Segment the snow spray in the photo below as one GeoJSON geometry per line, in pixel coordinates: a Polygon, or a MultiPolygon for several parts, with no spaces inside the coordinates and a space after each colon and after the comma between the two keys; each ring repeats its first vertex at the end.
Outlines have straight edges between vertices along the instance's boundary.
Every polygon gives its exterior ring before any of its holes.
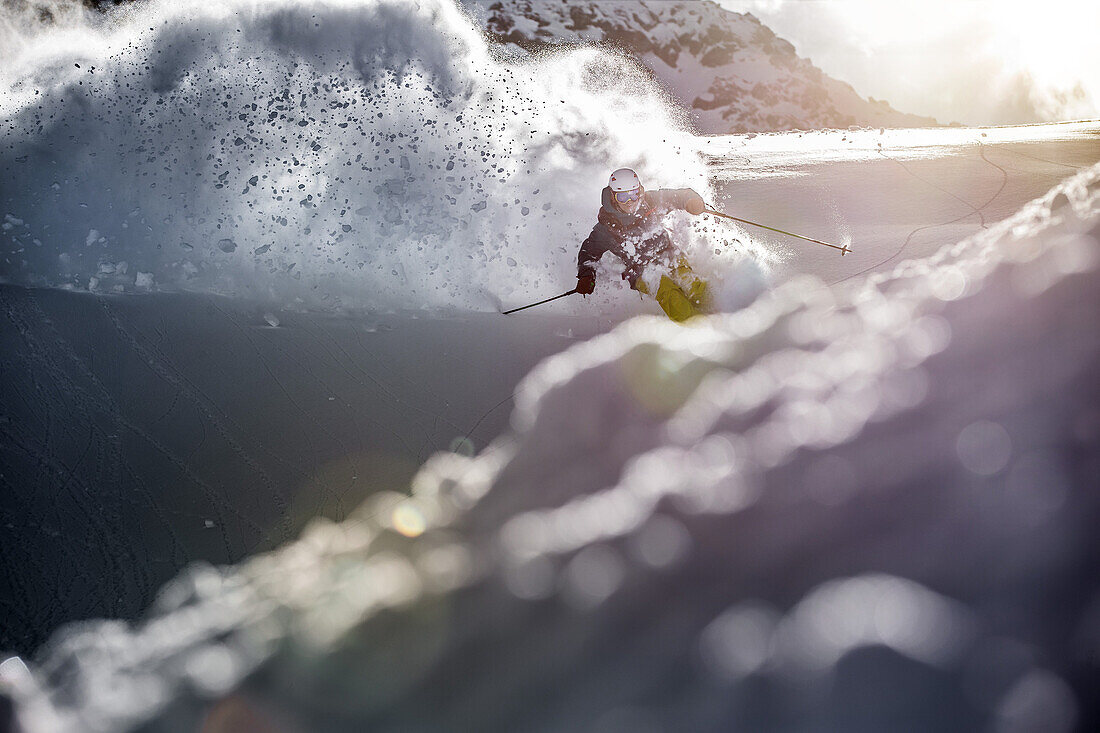
{"type": "Polygon", "coordinates": [[[680,115],[634,61],[592,48],[557,51],[521,61],[501,61],[453,0],[346,0],[342,2],[154,2],[136,11],[77,16],[53,28],[18,37],[0,80],[0,280],[108,292],[185,290],[264,298],[305,308],[396,307],[492,309],[492,298],[516,302],[572,284],[577,246],[593,222],[608,171],[626,164],[636,168],[650,188],[691,186],[708,195],[706,176],[680,115]]]}

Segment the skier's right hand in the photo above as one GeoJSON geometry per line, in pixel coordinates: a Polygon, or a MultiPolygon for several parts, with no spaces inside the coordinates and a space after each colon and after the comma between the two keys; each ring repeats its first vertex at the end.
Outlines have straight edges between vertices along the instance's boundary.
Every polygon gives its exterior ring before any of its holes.
{"type": "Polygon", "coordinates": [[[578,276],[576,292],[585,295],[593,293],[595,284],[595,275],[591,273],[585,273],[578,276]]]}

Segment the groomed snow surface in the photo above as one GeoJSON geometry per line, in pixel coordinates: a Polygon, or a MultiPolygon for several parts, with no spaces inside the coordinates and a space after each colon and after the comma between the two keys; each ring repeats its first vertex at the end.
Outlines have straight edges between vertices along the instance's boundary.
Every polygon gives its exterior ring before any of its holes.
{"type": "MultiPolygon", "coordinates": [[[[682,327],[657,317],[638,317],[541,362],[518,386],[510,431],[473,456],[459,449],[434,455],[406,487],[377,492],[340,522],[318,519],[295,542],[229,567],[193,566],[162,589],[145,619],[68,625],[32,658],[0,661],[10,721],[22,731],[300,731],[1055,730],[1093,729],[1099,720],[1100,608],[1097,481],[1100,466],[1100,165],[1084,168],[1036,198],[1023,193],[1048,173],[1008,168],[980,198],[931,178],[913,160],[943,161],[952,182],[968,181],[967,162],[943,151],[885,160],[863,130],[867,176],[901,164],[902,175],[940,189],[900,216],[852,222],[880,236],[858,252],[869,272],[830,286],[841,271],[798,276],[774,240],[731,229],[725,255],[709,222],[674,220],[714,278],[775,285],[745,307],[682,327]],[[1007,219],[984,218],[1001,195],[1032,199],[1007,219]],[[935,227],[950,244],[915,233],[935,227]]],[[[761,205],[748,194],[754,156],[792,189],[809,171],[757,139],[718,139],[727,150],[701,157],[653,90],[618,60],[583,50],[524,66],[499,66],[452,4],[382,2],[218,7],[152,10],[99,46],[20,57],[5,80],[0,155],[7,283],[112,292],[176,290],[267,299],[263,321],[278,334],[280,307],[339,312],[411,306],[441,321],[448,312],[492,309],[571,285],[572,258],[607,170],[626,160],[661,185],[691,185],[724,202],[761,205]]],[[[844,132],[826,133],[816,171],[841,187],[861,174],[844,132]]],[[[19,335],[49,336],[51,325],[7,309],[19,335]]],[[[187,394],[200,378],[166,371],[162,377],[187,394]]],[[[843,214],[847,201],[802,198],[843,214]]],[[[228,423],[201,395],[211,423],[228,423]]],[[[567,298],[566,315],[594,305],[567,298]]],[[[629,295],[607,288],[598,304],[629,295]]],[[[132,346],[158,363],[148,344],[132,346]]]]}

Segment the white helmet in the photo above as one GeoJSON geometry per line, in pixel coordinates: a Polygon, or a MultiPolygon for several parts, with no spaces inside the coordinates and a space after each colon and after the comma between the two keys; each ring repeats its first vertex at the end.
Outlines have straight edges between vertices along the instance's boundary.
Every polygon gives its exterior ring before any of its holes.
{"type": "Polygon", "coordinates": [[[641,205],[644,190],[636,173],[632,169],[622,168],[612,173],[609,184],[612,194],[612,202],[619,210],[632,214],[636,213],[641,205]]]}
{"type": "Polygon", "coordinates": [[[627,168],[622,168],[613,172],[610,177],[609,186],[613,192],[624,192],[642,188],[641,182],[634,170],[627,168]]]}

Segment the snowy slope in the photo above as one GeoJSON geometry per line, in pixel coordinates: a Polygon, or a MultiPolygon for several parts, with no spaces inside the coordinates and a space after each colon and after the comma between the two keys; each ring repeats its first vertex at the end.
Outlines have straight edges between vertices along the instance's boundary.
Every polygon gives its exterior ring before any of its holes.
{"type": "Polygon", "coordinates": [[[791,44],[779,37],[752,15],[731,12],[710,1],[686,2],[655,0],[603,0],[599,2],[561,2],[557,0],[466,0],[491,39],[512,48],[535,52],[553,46],[598,42],[639,58],[687,110],[697,129],[707,134],[859,126],[911,127],[936,125],[932,118],[897,112],[885,101],[861,98],[849,84],[830,78],[808,60],[798,56],[791,44]]]}
{"type": "Polygon", "coordinates": [[[721,731],[749,718],[762,728],[797,731],[829,720],[845,730],[986,728],[996,724],[1068,731],[1097,720],[1094,677],[1097,626],[1096,470],[1100,464],[1100,300],[1100,167],[1093,166],[983,233],[842,291],[793,280],[744,310],[684,328],[660,319],[637,319],[548,360],[522,382],[513,419],[515,435],[472,458],[442,453],[423,466],[410,491],[377,494],[342,524],[318,520],[297,542],[233,568],[195,567],[165,589],[150,619],[134,626],[108,621],[71,628],[54,639],[32,670],[15,658],[0,665],[21,731],[38,732],[195,729],[332,731],[422,729],[535,731],[638,728],[639,721],[721,731]]]}
{"type": "MultiPolygon", "coordinates": [[[[84,292],[0,285],[0,446],[0,470],[7,485],[0,508],[0,551],[9,572],[0,583],[0,595],[19,598],[11,613],[0,615],[0,649],[30,654],[66,621],[90,618],[137,618],[157,589],[192,560],[226,565],[293,540],[314,515],[340,519],[379,487],[406,486],[417,467],[436,450],[479,450],[507,430],[516,383],[546,357],[615,327],[631,316],[661,313],[656,303],[627,290],[609,261],[592,297],[564,299],[513,315],[415,309],[361,314],[305,312],[297,304],[193,294],[84,292]]],[[[849,256],[763,230],[759,232],[777,283],[805,272],[824,282],[858,282],[869,272],[885,272],[906,259],[927,257],[1010,216],[1074,167],[1088,167],[1100,160],[1096,123],[1036,127],[797,133],[703,138],[719,200],[734,213],[854,246],[849,256]]],[[[731,273],[716,267],[709,283],[747,301],[755,293],[731,273]]],[[[699,271],[716,264],[696,250],[692,261],[699,271]]],[[[722,233],[739,230],[721,222],[722,233]]]]}

